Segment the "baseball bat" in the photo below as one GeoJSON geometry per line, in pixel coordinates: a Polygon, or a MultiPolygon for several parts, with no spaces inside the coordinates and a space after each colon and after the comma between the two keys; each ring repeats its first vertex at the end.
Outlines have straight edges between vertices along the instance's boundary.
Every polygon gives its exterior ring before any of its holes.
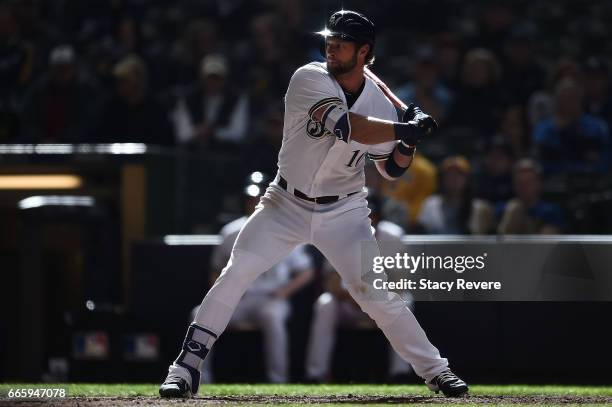
{"type": "Polygon", "coordinates": [[[378,77],[367,67],[365,67],[364,70],[365,75],[372,79],[375,83],[382,91],[391,102],[397,107],[403,110],[403,111],[407,110],[408,106],[396,96],[384,82],[378,77]]]}
{"type": "MultiPolygon", "coordinates": [[[[408,106],[392,92],[388,86],[367,67],[364,67],[364,74],[374,81],[376,85],[380,88],[387,98],[391,101],[393,105],[400,109],[404,112],[408,109],[408,106]]],[[[430,134],[433,129],[428,129],[425,134],[430,134]]]]}

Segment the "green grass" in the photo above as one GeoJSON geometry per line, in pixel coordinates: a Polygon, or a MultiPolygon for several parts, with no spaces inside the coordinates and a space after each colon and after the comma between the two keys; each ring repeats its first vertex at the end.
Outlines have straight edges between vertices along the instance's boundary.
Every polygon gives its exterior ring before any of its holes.
{"type": "MultiPolygon", "coordinates": [[[[296,396],[306,395],[315,396],[345,395],[394,396],[421,396],[433,394],[423,385],[370,385],[366,384],[350,385],[279,385],[257,384],[216,384],[203,386],[200,393],[209,396],[246,396],[263,395],[296,396]]],[[[612,386],[578,386],[556,385],[470,385],[470,395],[495,396],[522,396],[535,395],[558,396],[570,395],[577,396],[601,396],[612,397],[612,386]]],[[[67,387],[69,396],[158,396],[158,384],[22,384],[0,384],[0,394],[5,395],[10,388],[49,387],[67,387]]]]}

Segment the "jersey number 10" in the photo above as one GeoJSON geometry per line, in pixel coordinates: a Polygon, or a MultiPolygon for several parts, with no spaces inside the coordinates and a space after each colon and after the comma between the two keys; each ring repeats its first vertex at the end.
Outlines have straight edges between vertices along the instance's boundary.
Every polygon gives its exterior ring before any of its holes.
{"type": "Polygon", "coordinates": [[[357,165],[361,160],[365,156],[366,152],[364,152],[360,155],[359,156],[360,150],[355,150],[350,160],[346,165],[346,166],[351,167],[356,167],[357,165]]]}

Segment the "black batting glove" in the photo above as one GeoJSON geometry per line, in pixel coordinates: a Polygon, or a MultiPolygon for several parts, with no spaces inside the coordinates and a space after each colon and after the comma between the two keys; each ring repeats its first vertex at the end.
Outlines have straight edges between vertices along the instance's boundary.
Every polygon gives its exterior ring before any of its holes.
{"type": "Polygon", "coordinates": [[[412,103],[410,103],[407,108],[404,112],[402,117],[402,121],[403,123],[407,123],[413,120],[415,116],[415,109],[419,109],[412,103]]]}
{"type": "Polygon", "coordinates": [[[423,130],[416,121],[410,121],[406,123],[398,122],[393,123],[394,127],[395,134],[395,138],[400,141],[406,147],[413,147],[417,145],[421,142],[425,135],[423,130]]]}
{"type": "Polygon", "coordinates": [[[426,136],[430,136],[437,130],[438,126],[437,122],[430,116],[421,111],[419,107],[411,103],[406,110],[403,115],[402,120],[405,123],[412,122],[410,121],[416,122],[417,126],[421,128],[426,136]]]}

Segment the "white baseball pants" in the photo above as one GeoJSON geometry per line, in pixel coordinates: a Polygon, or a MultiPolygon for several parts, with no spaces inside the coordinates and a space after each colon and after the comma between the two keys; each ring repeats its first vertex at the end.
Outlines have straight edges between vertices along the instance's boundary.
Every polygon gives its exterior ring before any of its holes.
{"type": "MultiPolygon", "coordinates": [[[[370,269],[362,274],[362,260],[372,265],[373,257],[380,255],[377,245],[363,245],[362,242],[375,242],[366,201],[366,192],[360,192],[330,204],[316,204],[298,198],[273,183],[262,197],[257,209],[250,217],[237,237],[228,263],[204,299],[193,322],[219,335],[224,331],[240,299],[248,287],[260,274],[269,269],[287,255],[299,243],[309,243],[318,248],[340,275],[350,294],[384,333],[397,353],[413,366],[415,373],[429,381],[447,368],[448,362],[430,342],[417,320],[401,298],[395,293],[374,289],[371,282],[374,277],[370,269]]],[[[174,363],[170,368],[170,374],[178,375],[190,382],[190,372],[174,363]]]]}
{"type": "MultiPolygon", "coordinates": [[[[338,300],[329,292],[322,293],[315,303],[308,344],[305,368],[307,378],[325,382],[330,370],[334,345],[336,337],[336,332],[339,327],[351,327],[363,322],[371,321],[367,314],[358,309],[350,302],[338,300]]],[[[389,376],[411,373],[411,365],[404,360],[390,346],[389,353],[389,376]]]]}

